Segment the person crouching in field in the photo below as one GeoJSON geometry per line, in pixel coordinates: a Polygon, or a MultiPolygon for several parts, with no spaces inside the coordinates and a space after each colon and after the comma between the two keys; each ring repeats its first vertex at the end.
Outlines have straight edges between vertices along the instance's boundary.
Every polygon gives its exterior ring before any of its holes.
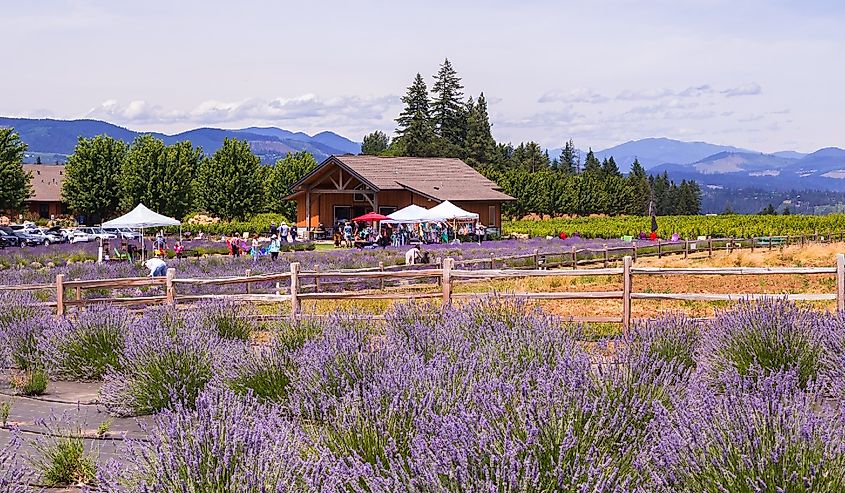
{"type": "Polygon", "coordinates": [[[166,276],[167,266],[165,262],[161,258],[156,257],[148,259],[145,263],[145,265],[150,271],[149,277],[162,277],[166,276]]]}
{"type": "Polygon", "coordinates": [[[405,257],[405,265],[415,265],[422,258],[421,251],[418,246],[414,246],[406,252],[405,257]]]}

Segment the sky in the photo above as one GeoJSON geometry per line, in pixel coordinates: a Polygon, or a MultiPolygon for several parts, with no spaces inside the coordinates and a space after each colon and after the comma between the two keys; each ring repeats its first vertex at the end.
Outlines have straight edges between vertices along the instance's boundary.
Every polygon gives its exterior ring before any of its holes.
{"type": "Polygon", "coordinates": [[[552,149],[572,138],[578,148],[603,148],[644,137],[664,137],[737,146],[767,152],[790,150],[809,152],[828,146],[845,147],[842,124],[845,113],[845,2],[814,0],[597,0],[576,2],[543,0],[411,1],[394,0],[280,1],[198,1],[1,0],[0,32],[4,33],[4,74],[0,74],[0,116],[102,119],[134,130],[176,132],[203,126],[225,128],[272,126],[313,134],[328,129],[355,140],[376,129],[392,135],[404,92],[418,71],[429,85],[443,59],[448,57],[462,79],[467,96],[483,92],[488,101],[494,137],[501,142],[535,141],[552,149]]]}

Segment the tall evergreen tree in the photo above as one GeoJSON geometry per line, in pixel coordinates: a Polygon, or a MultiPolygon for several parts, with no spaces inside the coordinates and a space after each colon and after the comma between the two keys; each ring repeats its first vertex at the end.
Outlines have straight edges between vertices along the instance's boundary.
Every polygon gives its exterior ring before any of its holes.
{"type": "Polygon", "coordinates": [[[105,135],[100,135],[90,139],[79,137],[77,144],[65,167],[65,179],[62,185],[62,198],[73,212],[101,220],[109,218],[119,209],[121,196],[120,183],[121,168],[129,146],[124,142],[105,135]]]}
{"type": "Polygon", "coordinates": [[[565,173],[572,174],[577,174],[580,170],[580,160],[572,139],[571,139],[565,143],[560,156],[558,168],[565,173]]]}
{"type": "Polygon", "coordinates": [[[31,174],[25,171],[22,164],[27,145],[22,142],[18,134],[9,128],[0,128],[0,212],[9,211],[19,211],[25,200],[32,194],[33,190],[31,183],[32,178],[31,174]]]}
{"type": "Polygon", "coordinates": [[[434,83],[431,91],[433,95],[431,106],[431,112],[435,133],[447,143],[456,146],[462,146],[465,130],[465,124],[467,116],[463,102],[463,97],[461,80],[448,59],[445,59],[434,79],[434,83]]]}
{"type": "Polygon", "coordinates": [[[226,219],[243,219],[260,210],[265,202],[265,194],[260,172],[260,160],[252,151],[248,142],[226,138],[222,146],[211,158],[205,159],[199,167],[196,182],[197,204],[200,209],[214,214],[226,219]]]}
{"type": "Polygon", "coordinates": [[[405,106],[397,119],[398,126],[397,130],[398,138],[394,140],[394,152],[400,155],[415,156],[429,156],[434,154],[435,136],[429,111],[428,91],[425,83],[419,72],[402,100],[405,106]]]}
{"type": "Polygon", "coordinates": [[[492,135],[486,100],[483,91],[479,96],[477,101],[474,105],[468,119],[466,145],[466,151],[468,162],[475,165],[488,165],[496,160],[496,143],[492,135]]]}
{"type": "Polygon", "coordinates": [[[378,155],[387,150],[389,146],[389,138],[383,131],[376,131],[364,136],[361,148],[361,154],[366,155],[378,155]]]}
{"type": "Polygon", "coordinates": [[[122,209],[129,210],[141,202],[153,210],[165,215],[178,218],[184,217],[191,209],[193,201],[193,179],[202,155],[201,149],[193,147],[190,142],[184,141],[166,147],[163,141],[150,135],[141,135],[129,147],[121,167],[121,198],[120,205],[122,209]]]}
{"type": "Polygon", "coordinates": [[[590,148],[586,156],[584,163],[583,173],[594,176],[601,176],[601,163],[595,156],[591,148],[590,148]]]}
{"type": "Polygon", "coordinates": [[[533,173],[537,171],[549,169],[551,163],[547,152],[543,150],[541,146],[537,143],[532,141],[527,143],[522,143],[514,150],[512,158],[514,165],[518,167],[533,173]]]}
{"type": "Polygon", "coordinates": [[[608,178],[614,177],[621,178],[622,175],[612,155],[608,158],[605,158],[602,164],[602,168],[601,172],[603,177],[608,178]]]}
{"type": "Polygon", "coordinates": [[[630,207],[627,212],[632,215],[647,216],[649,204],[651,197],[651,189],[647,175],[645,170],[635,157],[635,159],[627,178],[628,183],[632,190],[633,194],[631,200],[630,207]]]}

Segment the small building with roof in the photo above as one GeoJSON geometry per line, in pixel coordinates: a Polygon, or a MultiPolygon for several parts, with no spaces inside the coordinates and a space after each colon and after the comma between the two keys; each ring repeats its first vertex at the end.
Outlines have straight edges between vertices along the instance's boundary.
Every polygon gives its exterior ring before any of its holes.
{"type": "Polygon", "coordinates": [[[65,165],[24,164],[23,167],[26,172],[30,172],[32,176],[31,184],[34,192],[25,202],[24,211],[44,219],[48,219],[52,217],[67,213],[67,209],[62,200],[61,193],[64,177],[65,165]]]}
{"type": "Polygon", "coordinates": [[[297,202],[297,227],[311,232],[321,224],[327,228],[370,211],[386,215],[412,204],[430,208],[448,200],[466,211],[477,213],[482,224],[492,228],[501,228],[502,203],[515,200],[503,192],[499,186],[458,158],[386,157],[362,155],[330,156],[310,173],[292,185],[290,199],[297,202]]]}

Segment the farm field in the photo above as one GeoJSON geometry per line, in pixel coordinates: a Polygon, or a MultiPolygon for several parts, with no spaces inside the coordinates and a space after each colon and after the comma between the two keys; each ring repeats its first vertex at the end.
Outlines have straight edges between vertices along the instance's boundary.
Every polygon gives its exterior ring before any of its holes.
{"type": "MultiPolygon", "coordinates": [[[[845,231],[845,214],[833,214],[824,216],[793,215],[780,216],[764,215],[665,216],[657,218],[660,236],[665,239],[676,233],[682,238],[694,239],[699,236],[709,236],[715,238],[749,238],[755,236],[814,235],[839,234],[845,231]]],[[[651,222],[649,217],[621,216],[617,217],[594,217],[560,218],[541,220],[513,220],[503,222],[503,230],[505,234],[517,233],[532,236],[556,236],[563,231],[570,235],[576,232],[587,238],[618,238],[624,235],[637,235],[641,232],[650,232],[651,222]]]]}
{"type": "Polygon", "coordinates": [[[157,491],[308,492],[351,491],[489,491],[741,491],[748,480],[764,491],[776,491],[798,473],[809,491],[840,491],[845,485],[845,422],[842,418],[845,318],[777,301],[742,304],[705,323],[675,315],[637,324],[630,335],[587,344],[580,339],[580,328],[524,304],[487,298],[448,308],[425,304],[395,306],[384,320],[362,320],[338,311],[331,320],[258,326],[239,317],[244,307],[211,301],[191,310],[151,309],[139,314],[112,307],[93,308],[59,321],[18,295],[2,294],[5,311],[0,327],[5,367],[7,415],[3,428],[0,479],[12,491],[25,491],[20,484],[88,484],[93,491],[126,492],[157,491]]]}

